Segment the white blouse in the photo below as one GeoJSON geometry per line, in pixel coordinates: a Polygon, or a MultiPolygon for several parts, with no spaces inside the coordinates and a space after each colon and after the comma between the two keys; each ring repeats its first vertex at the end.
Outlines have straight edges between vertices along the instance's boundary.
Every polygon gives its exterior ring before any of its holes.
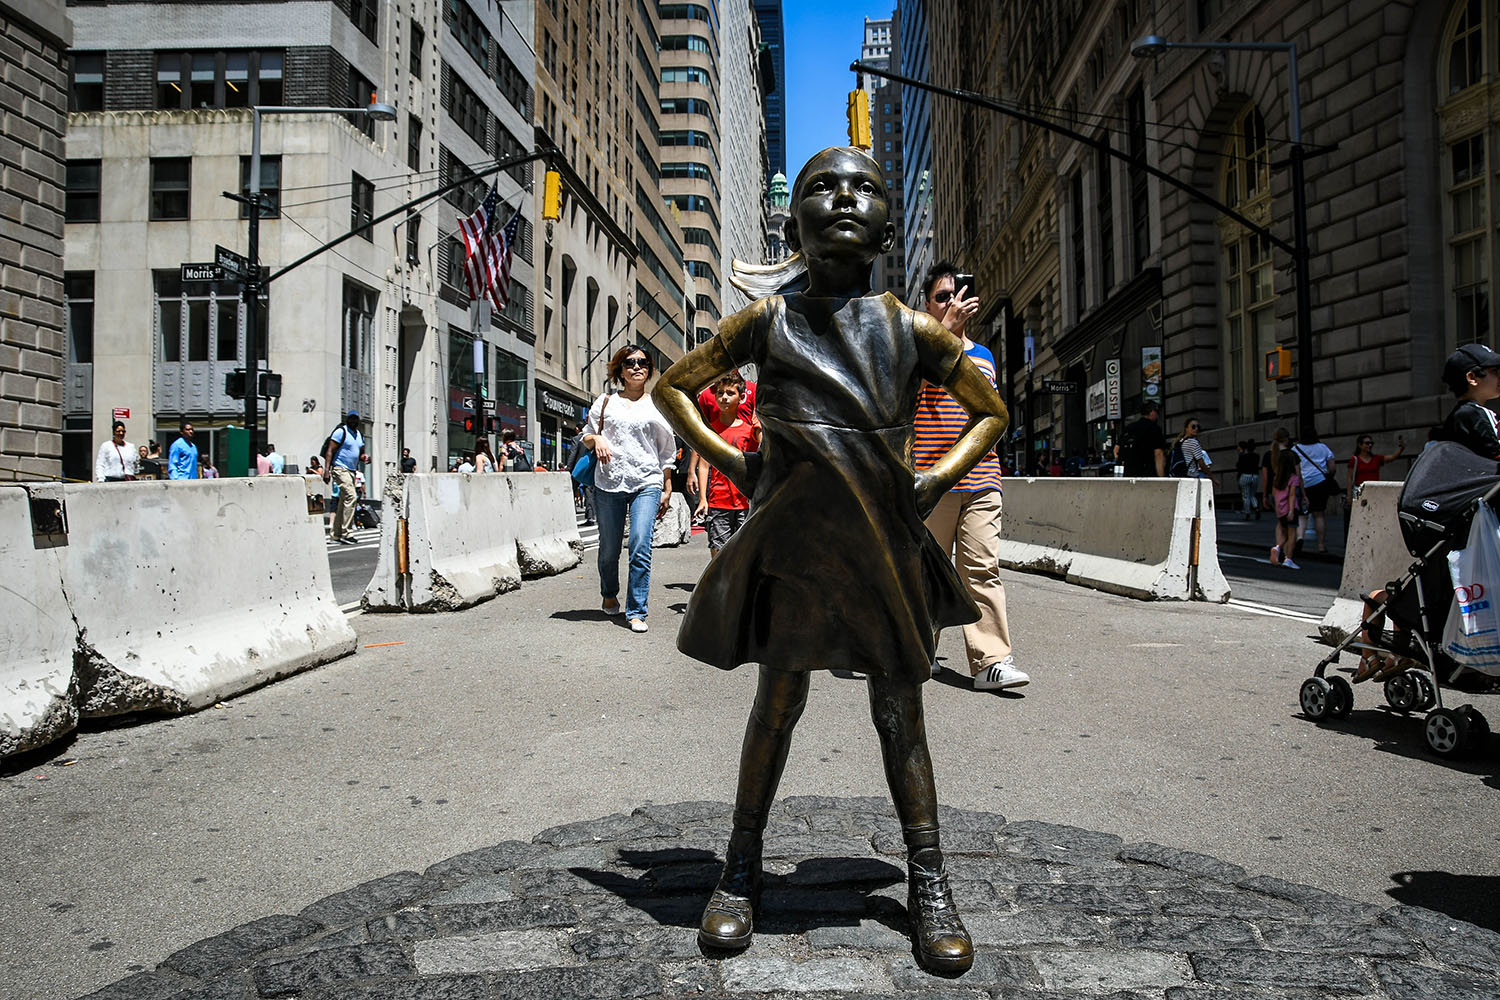
{"type": "Polygon", "coordinates": [[[596,462],[595,487],[606,492],[627,493],[662,484],[664,471],[674,465],[677,446],[672,432],[647,393],[635,402],[620,394],[595,399],[589,411],[586,433],[601,436],[610,446],[613,455],[609,462],[596,462]],[[599,430],[601,409],[603,413],[603,431],[599,430]]]}
{"type": "Polygon", "coordinates": [[[139,452],[137,446],[128,442],[116,447],[112,439],[101,444],[95,460],[94,482],[103,482],[109,477],[132,476],[138,474],[139,452]]]}

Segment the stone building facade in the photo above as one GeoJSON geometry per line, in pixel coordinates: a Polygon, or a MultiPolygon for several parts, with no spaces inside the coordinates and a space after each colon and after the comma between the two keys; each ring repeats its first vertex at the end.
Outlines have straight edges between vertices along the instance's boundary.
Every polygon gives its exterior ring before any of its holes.
{"type": "Polygon", "coordinates": [[[532,65],[529,22],[520,26],[494,5],[458,0],[338,0],[332,3],[178,3],[111,0],[70,6],[76,29],[71,61],[67,188],[66,310],[70,349],[64,397],[64,460],[85,470],[116,409],[129,410],[128,440],[170,442],[181,419],[194,421],[200,450],[227,474],[227,428],[243,423],[243,404],[227,395],[223,377],[244,364],[248,336],[258,335],[260,360],[282,376],[282,396],[264,406],[261,436],[299,466],[305,465],[347,409],[361,412],[376,482],[409,447],[420,469],[445,469],[485,426],[478,396],[492,399],[494,419],[530,438],[534,424],[531,278],[530,165],[498,173],[501,225],[517,207],[524,213],[513,260],[510,306],[495,315],[470,305],[454,228],[484,197],[492,181],[474,175],[496,160],[529,149],[532,65]],[[216,245],[245,253],[248,214],[220,192],[248,190],[253,106],[363,107],[373,95],[396,108],[396,121],[305,111],[263,114],[261,185],[270,203],[260,219],[260,261],[274,274],[327,241],[359,228],[357,235],[273,281],[263,302],[260,330],[252,335],[237,281],[182,281],[181,263],[212,261],[216,245]],[[376,218],[448,182],[464,182],[445,196],[366,228],[376,218]]]}
{"type": "Polygon", "coordinates": [[[1080,454],[1107,447],[1142,400],[1158,392],[1173,435],[1190,416],[1204,421],[1203,440],[1223,468],[1241,438],[1265,442],[1276,427],[1296,428],[1296,377],[1313,379],[1315,425],[1341,458],[1350,454],[1356,434],[1374,433],[1379,451],[1390,452],[1402,432],[1412,454],[1452,403],[1438,379],[1443,358],[1459,343],[1495,340],[1490,295],[1497,280],[1495,170],[1500,107],[1490,93],[1500,74],[1500,30],[1494,10],[1467,2],[1202,1],[1178,6],[1070,1],[993,5],[962,0],[929,15],[933,35],[964,21],[972,38],[995,38],[994,48],[933,68],[940,81],[990,94],[1084,134],[1080,141],[982,109],[935,108],[934,133],[976,136],[963,151],[934,150],[939,254],[977,254],[981,285],[997,293],[987,316],[1020,423],[1029,407],[1034,448],[1080,454]],[[1311,256],[1309,288],[1295,288],[1291,259],[1261,232],[1292,239],[1289,60],[1279,52],[1170,49],[1151,59],[1131,55],[1131,43],[1151,33],[1171,42],[1288,41],[1297,47],[1311,256]],[[1279,381],[1265,379],[1265,353],[1294,346],[1296,296],[1311,296],[1313,369],[1279,381]],[[1105,142],[1234,207],[1252,227],[1102,151],[1105,142]],[[1076,383],[1077,393],[1042,394],[1042,380],[1076,383]]]}
{"type": "Polygon", "coordinates": [[[71,40],[71,25],[61,4],[38,0],[3,0],[0,4],[0,180],[0,480],[51,478],[61,475],[62,423],[61,406],[65,343],[63,328],[63,201],[67,92],[66,50],[71,40]]]}

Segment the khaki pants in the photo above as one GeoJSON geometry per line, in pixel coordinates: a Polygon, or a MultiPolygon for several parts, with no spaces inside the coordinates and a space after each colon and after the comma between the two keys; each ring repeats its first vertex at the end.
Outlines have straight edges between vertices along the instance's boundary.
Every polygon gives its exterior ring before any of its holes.
{"type": "Polygon", "coordinates": [[[945,495],[924,523],[944,552],[953,553],[956,567],[969,595],[978,606],[981,616],[979,622],[962,627],[970,672],[975,677],[987,667],[1011,654],[1012,648],[1008,627],[1004,586],[999,577],[998,548],[1001,527],[1002,495],[999,490],[990,489],[971,492],[953,491],[945,495]]]}
{"type": "Polygon", "coordinates": [[[333,482],[338,486],[339,495],[331,526],[331,535],[334,540],[341,539],[345,534],[353,532],[356,503],[356,489],[353,471],[339,467],[335,467],[331,470],[333,482]]]}

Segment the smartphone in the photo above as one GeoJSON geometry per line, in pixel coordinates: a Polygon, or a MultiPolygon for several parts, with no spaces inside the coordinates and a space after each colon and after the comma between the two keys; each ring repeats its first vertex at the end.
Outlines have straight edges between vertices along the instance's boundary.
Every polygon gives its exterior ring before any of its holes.
{"type": "Polygon", "coordinates": [[[977,297],[974,274],[969,274],[960,273],[954,275],[954,287],[955,295],[966,288],[967,290],[964,294],[965,299],[977,297]]]}

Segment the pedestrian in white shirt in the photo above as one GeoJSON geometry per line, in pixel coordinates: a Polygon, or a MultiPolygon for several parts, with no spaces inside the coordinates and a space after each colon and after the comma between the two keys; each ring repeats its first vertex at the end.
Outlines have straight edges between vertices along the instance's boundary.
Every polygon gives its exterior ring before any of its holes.
{"type": "Polygon", "coordinates": [[[595,503],[599,527],[599,566],[603,610],[610,615],[619,614],[619,563],[626,513],[630,514],[629,569],[625,613],[633,632],[646,632],[654,523],[667,511],[671,495],[671,476],[677,452],[674,434],[645,390],[654,373],[654,363],[640,346],[628,346],[617,351],[607,367],[610,379],[624,386],[618,395],[602,395],[591,405],[583,445],[595,452],[595,503]]]}
{"type": "Polygon", "coordinates": [[[112,425],[112,433],[111,440],[101,444],[96,459],[93,478],[95,482],[123,481],[132,479],[138,474],[139,452],[138,447],[126,441],[126,427],[122,421],[116,420],[112,425]]]}

